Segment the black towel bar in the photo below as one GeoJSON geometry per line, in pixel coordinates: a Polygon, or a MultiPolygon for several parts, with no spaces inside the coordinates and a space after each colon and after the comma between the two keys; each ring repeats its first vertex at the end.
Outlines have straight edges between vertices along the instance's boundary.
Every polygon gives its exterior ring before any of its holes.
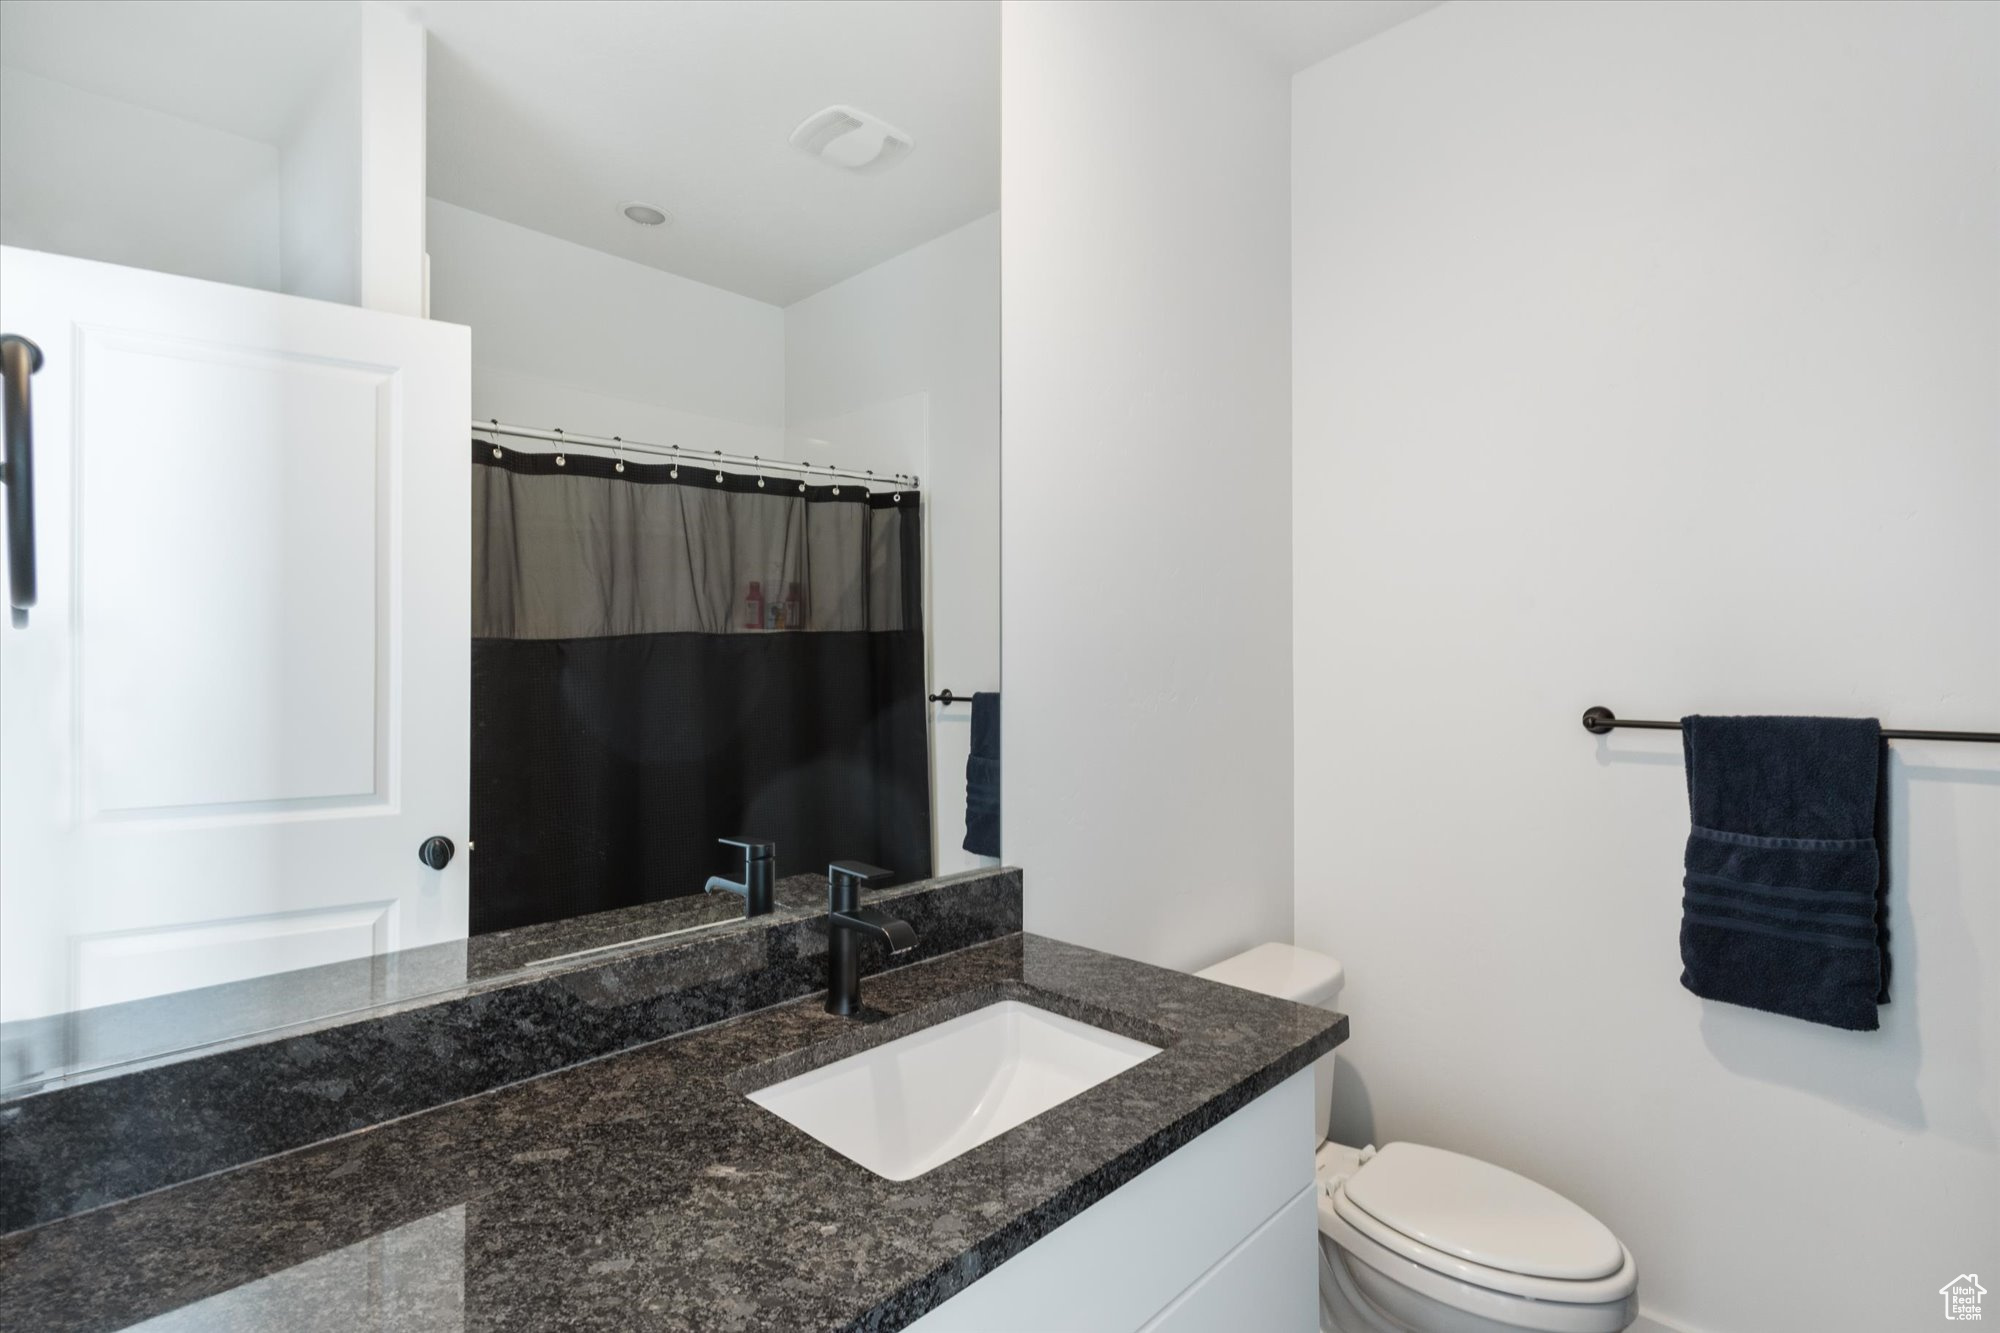
{"type": "MultiPolygon", "coordinates": [[[[1665,730],[1682,730],[1679,721],[1635,720],[1617,718],[1607,707],[1593,706],[1582,715],[1582,726],[1591,733],[1601,735],[1618,728],[1665,730]]],[[[1884,728],[1881,733],[1884,738],[2000,743],[2000,732],[1894,729],[1884,728]]]]}
{"type": "Polygon", "coordinates": [[[964,695],[956,695],[947,687],[940,692],[927,695],[928,700],[943,705],[948,706],[954,703],[971,703],[971,697],[964,695]]]}

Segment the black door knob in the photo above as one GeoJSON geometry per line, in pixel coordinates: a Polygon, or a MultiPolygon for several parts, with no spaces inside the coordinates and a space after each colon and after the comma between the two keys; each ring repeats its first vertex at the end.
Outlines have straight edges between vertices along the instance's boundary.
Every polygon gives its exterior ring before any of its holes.
{"type": "Polygon", "coordinates": [[[419,858],[425,865],[434,870],[442,870],[450,863],[455,851],[454,843],[448,838],[443,836],[434,836],[421,843],[419,850],[419,858]]]}

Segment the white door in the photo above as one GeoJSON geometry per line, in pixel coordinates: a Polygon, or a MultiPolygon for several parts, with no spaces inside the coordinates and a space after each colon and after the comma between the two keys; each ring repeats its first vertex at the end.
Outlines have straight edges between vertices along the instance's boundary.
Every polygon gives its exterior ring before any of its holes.
{"type": "Polygon", "coordinates": [[[467,925],[469,678],[469,330],[456,326],[20,249],[0,248],[0,331],[33,339],[46,361],[32,380],[40,595],[24,629],[0,624],[0,1019],[17,1020],[465,936],[467,925]],[[434,834],[451,839],[457,853],[441,872],[419,861],[418,846],[434,834]]]}

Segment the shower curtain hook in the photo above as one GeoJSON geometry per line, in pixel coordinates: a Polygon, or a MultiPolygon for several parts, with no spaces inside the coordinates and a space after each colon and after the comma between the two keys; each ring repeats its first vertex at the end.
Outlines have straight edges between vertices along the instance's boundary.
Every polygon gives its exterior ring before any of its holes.
{"type": "Polygon", "coordinates": [[[807,477],[810,467],[809,460],[801,460],[801,475],[799,479],[798,488],[801,494],[806,492],[808,486],[807,477]]]}
{"type": "Polygon", "coordinates": [[[491,436],[492,450],[493,457],[498,458],[504,457],[504,452],[498,441],[498,423],[497,418],[491,418],[489,422],[489,431],[491,436]]]}
{"type": "Polygon", "coordinates": [[[670,468],[670,479],[678,480],[678,445],[670,445],[669,447],[672,451],[672,456],[670,468]]]}
{"type": "Polygon", "coordinates": [[[765,489],[765,480],[761,471],[761,457],[753,454],[753,466],[756,471],[756,478],[758,489],[765,489]]]}
{"type": "Polygon", "coordinates": [[[718,469],[715,475],[715,480],[718,484],[724,482],[724,475],[720,469],[723,456],[723,451],[719,449],[715,451],[718,461],[718,469]]]}
{"type": "Polygon", "coordinates": [[[626,469],[622,457],[622,437],[614,436],[615,471],[621,473],[626,469]]]}
{"type": "Polygon", "coordinates": [[[562,428],[554,428],[553,432],[557,437],[558,448],[555,457],[557,467],[566,467],[566,460],[564,448],[565,440],[562,428]]]}
{"type": "Polygon", "coordinates": [[[828,465],[828,470],[830,478],[832,482],[832,494],[837,497],[841,494],[841,488],[838,482],[838,478],[834,476],[836,469],[834,465],[828,465]]]}

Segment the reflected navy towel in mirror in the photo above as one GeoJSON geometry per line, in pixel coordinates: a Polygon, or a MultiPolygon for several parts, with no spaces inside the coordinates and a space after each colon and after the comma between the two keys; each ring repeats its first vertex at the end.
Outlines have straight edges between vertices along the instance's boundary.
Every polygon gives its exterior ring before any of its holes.
{"type": "Polygon", "coordinates": [[[1877,1006],[1887,1001],[1887,940],[1882,918],[1882,857],[1876,834],[1884,745],[1875,719],[1689,716],[1682,723],[1692,828],[1686,850],[1681,948],[1684,986],[1697,995],[1849,1029],[1877,1029],[1877,1006]]]}
{"type": "Polygon", "coordinates": [[[997,693],[979,692],[972,696],[971,741],[967,767],[967,796],[966,833],[962,846],[968,852],[997,858],[1000,854],[1000,698],[997,693]]]}

